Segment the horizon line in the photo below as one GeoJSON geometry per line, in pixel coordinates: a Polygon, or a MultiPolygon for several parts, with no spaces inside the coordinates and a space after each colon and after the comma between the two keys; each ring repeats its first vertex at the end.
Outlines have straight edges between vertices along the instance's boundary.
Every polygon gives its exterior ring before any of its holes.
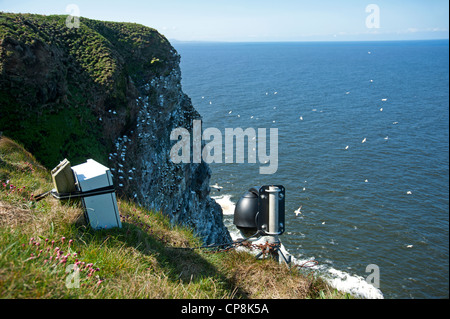
{"type": "Polygon", "coordinates": [[[400,39],[362,40],[280,40],[252,41],[246,41],[238,40],[234,41],[224,40],[182,40],[170,38],[167,38],[168,41],[172,43],[192,43],[205,44],[209,43],[226,44],[232,44],[243,43],[241,44],[250,43],[259,44],[270,43],[331,43],[356,42],[368,43],[379,42],[417,42],[446,41],[450,41],[449,38],[422,39],[400,39]]]}

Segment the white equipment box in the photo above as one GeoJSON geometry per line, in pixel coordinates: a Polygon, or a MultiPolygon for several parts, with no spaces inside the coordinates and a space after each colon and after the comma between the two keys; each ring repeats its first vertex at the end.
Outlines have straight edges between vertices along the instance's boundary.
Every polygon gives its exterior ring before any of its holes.
{"type": "MultiPolygon", "coordinates": [[[[121,228],[121,222],[115,192],[111,192],[104,194],[86,197],[84,196],[82,200],[86,210],[86,215],[92,228],[97,229],[107,229],[115,227],[121,228]]],[[[79,191],[85,192],[106,187],[113,185],[110,169],[91,159],[88,159],[86,163],[72,167],[75,176],[79,191]]]]}

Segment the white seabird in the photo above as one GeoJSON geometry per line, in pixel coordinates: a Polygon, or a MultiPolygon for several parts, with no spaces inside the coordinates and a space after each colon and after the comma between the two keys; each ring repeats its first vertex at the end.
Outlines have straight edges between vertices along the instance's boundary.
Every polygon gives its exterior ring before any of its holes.
{"type": "Polygon", "coordinates": [[[302,214],[301,210],[302,206],[302,204],[298,209],[293,212],[295,213],[297,217],[302,214]]]}
{"type": "Polygon", "coordinates": [[[215,185],[210,185],[210,187],[216,189],[217,191],[221,191],[219,190],[223,189],[223,187],[218,185],[218,183],[215,183],[215,185]]]}
{"type": "Polygon", "coordinates": [[[362,143],[365,143],[367,139],[365,137],[362,141],[362,143]]]}

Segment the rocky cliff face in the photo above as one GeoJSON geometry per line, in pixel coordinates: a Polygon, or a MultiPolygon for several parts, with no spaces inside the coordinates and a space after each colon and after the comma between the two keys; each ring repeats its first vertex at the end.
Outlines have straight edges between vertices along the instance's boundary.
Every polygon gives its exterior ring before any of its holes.
{"type": "Polygon", "coordinates": [[[118,186],[122,191],[141,204],[156,210],[166,212],[174,222],[180,223],[194,227],[207,243],[217,243],[229,241],[230,237],[222,222],[222,211],[219,205],[209,197],[209,182],[211,174],[210,167],[206,163],[194,164],[174,164],[170,158],[170,151],[173,144],[170,140],[171,131],[179,126],[191,130],[193,119],[202,119],[193,107],[190,98],[181,91],[181,74],[179,66],[179,57],[174,49],[172,53],[177,60],[168,74],[155,77],[138,87],[139,95],[136,100],[138,107],[137,115],[132,127],[123,135],[115,139],[115,148],[109,155],[109,160],[118,186]]]}
{"type": "Polygon", "coordinates": [[[221,207],[209,197],[209,181],[211,172],[207,164],[174,164],[170,159],[170,150],[174,142],[170,142],[170,132],[179,126],[191,130],[193,120],[202,118],[193,107],[190,99],[181,89],[180,56],[167,40],[154,29],[135,24],[104,22],[81,18],[80,28],[67,28],[64,16],[44,16],[0,13],[0,131],[23,143],[42,162],[50,169],[66,156],[74,165],[91,157],[112,168],[118,192],[142,205],[166,213],[174,222],[193,227],[206,243],[228,242],[231,238],[222,221],[221,207]]]}

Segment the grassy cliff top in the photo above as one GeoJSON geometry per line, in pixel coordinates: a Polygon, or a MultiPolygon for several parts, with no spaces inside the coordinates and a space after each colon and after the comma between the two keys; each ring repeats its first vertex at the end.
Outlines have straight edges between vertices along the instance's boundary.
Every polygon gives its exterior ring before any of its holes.
{"type": "Polygon", "coordinates": [[[214,253],[201,249],[193,250],[181,248],[200,246],[201,242],[190,229],[170,224],[167,218],[160,213],[146,210],[123,199],[118,200],[123,228],[117,229],[94,231],[85,224],[80,203],[74,202],[62,203],[50,196],[39,202],[32,200],[35,195],[53,188],[49,171],[37,162],[35,158],[22,147],[10,139],[0,136],[0,295],[4,298],[195,298],[344,298],[349,296],[331,289],[320,279],[306,269],[288,268],[271,260],[256,260],[250,253],[233,251],[214,253]],[[79,273],[75,274],[73,267],[79,268],[79,273]],[[74,286],[76,282],[80,283],[79,287],[74,286]]]}
{"type": "Polygon", "coordinates": [[[164,36],[153,29],[139,24],[102,21],[80,18],[79,27],[70,28],[66,23],[67,15],[46,15],[6,13],[0,12],[0,131],[23,144],[48,168],[55,167],[61,158],[69,157],[76,163],[89,156],[104,164],[116,138],[126,133],[136,120],[137,104],[136,99],[141,96],[140,87],[153,79],[170,73],[179,64],[179,56],[164,36]],[[118,113],[112,118],[111,109],[118,113]]]}
{"type": "MultiPolygon", "coordinates": [[[[95,83],[107,86],[111,86],[114,79],[114,73],[120,69],[120,63],[126,62],[127,70],[133,73],[144,64],[148,67],[152,67],[152,61],[169,60],[173,59],[170,54],[171,46],[167,39],[155,29],[134,23],[101,21],[79,17],[79,27],[68,27],[66,23],[68,15],[48,15],[5,13],[0,12],[0,41],[11,41],[16,45],[32,46],[40,43],[63,51],[72,57],[79,64],[80,68],[88,73],[95,83]]],[[[13,53],[5,52],[6,56],[13,53]]]]}

